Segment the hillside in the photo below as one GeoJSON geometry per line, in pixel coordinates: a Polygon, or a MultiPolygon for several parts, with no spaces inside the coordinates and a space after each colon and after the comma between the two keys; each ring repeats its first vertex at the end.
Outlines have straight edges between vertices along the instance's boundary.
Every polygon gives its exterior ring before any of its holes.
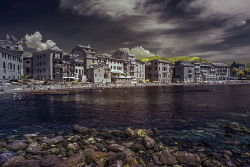
{"type": "Polygon", "coordinates": [[[190,57],[186,56],[172,57],[173,58],[168,57],[152,56],[151,57],[143,58],[137,58],[143,62],[147,62],[151,60],[155,60],[159,59],[160,60],[169,61],[171,63],[175,63],[177,61],[192,61],[200,63],[211,63],[211,62],[205,59],[198,57],[190,57]]]}

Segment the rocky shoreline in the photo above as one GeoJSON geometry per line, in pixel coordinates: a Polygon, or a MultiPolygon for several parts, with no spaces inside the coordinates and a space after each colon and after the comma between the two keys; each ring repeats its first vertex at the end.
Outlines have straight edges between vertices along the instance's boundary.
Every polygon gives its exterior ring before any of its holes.
{"type": "MultiPolygon", "coordinates": [[[[199,143],[192,145],[186,150],[183,143],[175,142],[167,145],[163,143],[161,139],[168,136],[162,136],[161,131],[154,128],[150,130],[142,129],[135,129],[133,130],[128,127],[126,131],[116,130],[100,130],[90,129],[82,126],[74,125],[71,133],[58,132],[50,135],[46,135],[38,133],[34,134],[24,134],[20,139],[13,135],[7,137],[0,142],[0,166],[7,167],[74,167],[90,166],[88,167],[123,167],[143,167],[148,166],[153,167],[162,166],[185,167],[198,167],[202,166],[207,167],[246,167],[250,166],[250,150],[249,152],[250,143],[245,143],[246,151],[240,152],[235,149],[227,150],[213,150],[206,146],[199,143]]],[[[234,122],[230,122],[224,128],[226,138],[232,138],[236,135],[250,136],[250,130],[244,126],[234,122]]]]}

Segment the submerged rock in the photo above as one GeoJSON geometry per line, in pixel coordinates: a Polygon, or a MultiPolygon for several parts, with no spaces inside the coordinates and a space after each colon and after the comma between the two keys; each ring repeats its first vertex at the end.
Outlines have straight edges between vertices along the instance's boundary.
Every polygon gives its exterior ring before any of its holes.
{"type": "Polygon", "coordinates": [[[171,154],[169,150],[164,150],[160,156],[160,160],[163,164],[168,165],[173,165],[177,163],[176,157],[171,154]]]}
{"type": "Polygon", "coordinates": [[[26,149],[28,146],[24,141],[15,141],[17,142],[13,142],[12,144],[7,145],[7,149],[13,151],[17,151],[26,149]]]}
{"type": "Polygon", "coordinates": [[[105,152],[92,152],[94,153],[90,153],[87,157],[87,161],[88,163],[92,163],[96,164],[101,167],[103,167],[105,165],[106,161],[110,156],[111,155],[105,152]]]}
{"type": "Polygon", "coordinates": [[[135,133],[132,129],[128,128],[127,128],[126,132],[126,136],[131,137],[132,137],[136,134],[135,133]]]}
{"type": "Polygon", "coordinates": [[[177,158],[179,162],[186,164],[191,166],[200,167],[201,163],[201,162],[200,158],[198,154],[189,153],[185,151],[181,151],[177,153],[177,158]]]}
{"type": "Polygon", "coordinates": [[[5,167],[16,167],[21,166],[23,162],[25,159],[23,157],[19,156],[15,156],[5,162],[2,166],[5,167]]]}
{"type": "Polygon", "coordinates": [[[85,127],[77,125],[74,125],[73,127],[73,131],[77,133],[84,134],[90,131],[89,130],[89,129],[85,127]]]}
{"type": "Polygon", "coordinates": [[[250,130],[243,125],[235,122],[232,122],[228,123],[225,127],[226,132],[229,133],[237,133],[250,134],[250,130]]]}
{"type": "Polygon", "coordinates": [[[15,156],[16,156],[16,153],[12,151],[5,151],[4,153],[0,154],[0,165],[4,163],[6,161],[10,159],[15,156]]]}
{"type": "Polygon", "coordinates": [[[54,144],[60,143],[64,142],[64,138],[62,136],[58,136],[56,137],[51,139],[51,142],[54,144]]]}
{"type": "Polygon", "coordinates": [[[127,149],[123,146],[118,144],[111,144],[110,146],[109,144],[108,150],[110,151],[117,152],[121,152],[126,150],[127,149]]]}
{"type": "Polygon", "coordinates": [[[155,144],[155,140],[147,136],[144,136],[142,140],[142,141],[144,145],[147,149],[152,149],[153,148],[155,144]]]}
{"type": "Polygon", "coordinates": [[[58,163],[59,161],[58,157],[55,155],[48,155],[45,159],[41,161],[41,165],[44,167],[50,167],[58,163]]]}
{"type": "Polygon", "coordinates": [[[33,143],[31,143],[26,150],[28,153],[36,154],[40,154],[38,153],[42,150],[42,146],[35,142],[33,143]]]}
{"type": "Polygon", "coordinates": [[[59,162],[56,165],[55,163],[55,167],[82,167],[86,165],[85,158],[85,156],[83,155],[78,154],[76,155],[71,156],[71,157],[59,162]]]}

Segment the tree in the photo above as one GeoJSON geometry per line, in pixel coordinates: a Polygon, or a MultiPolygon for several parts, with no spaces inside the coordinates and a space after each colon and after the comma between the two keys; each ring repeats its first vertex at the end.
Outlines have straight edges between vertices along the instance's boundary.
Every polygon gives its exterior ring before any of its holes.
{"type": "Polygon", "coordinates": [[[149,79],[146,79],[146,83],[149,83],[149,79]]]}
{"type": "Polygon", "coordinates": [[[232,70],[234,78],[235,76],[236,78],[238,71],[239,73],[239,69],[237,68],[233,68],[232,70]]]}
{"type": "Polygon", "coordinates": [[[245,73],[242,71],[241,70],[238,74],[238,76],[240,79],[245,76],[245,73]]]}
{"type": "Polygon", "coordinates": [[[248,69],[246,68],[244,68],[243,71],[245,75],[245,77],[248,71],[248,69]]]}

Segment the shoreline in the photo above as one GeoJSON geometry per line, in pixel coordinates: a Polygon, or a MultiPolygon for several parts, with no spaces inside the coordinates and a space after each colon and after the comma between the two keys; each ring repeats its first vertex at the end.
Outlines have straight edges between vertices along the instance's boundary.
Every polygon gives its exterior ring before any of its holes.
{"type": "Polygon", "coordinates": [[[69,85],[65,84],[45,85],[16,85],[8,84],[4,86],[0,86],[0,96],[1,94],[20,93],[29,93],[34,94],[37,92],[41,94],[42,94],[43,91],[45,94],[51,94],[59,92],[63,92],[63,93],[67,94],[67,92],[78,92],[82,90],[91,90],[108,89],[125,88],[146,87],[158,87],[179,86],[210,86],[225,85],[223,86],[232,85],[249,85],[250,81],[246,80],[242,81],[220,81],[216,82],[196,83],[148,83],[128,84],[99,84],[81,84],[69,85]]]}
{"type": "MultiPolygon", "coordinates": [[[[208,167],[212,166],[237,167],[246,167],[250,165],[250,153],[248,149],[244,151],[238,151],[234,148],[229,149],[215,148],[201,141],[201,143],[191,143],[187,140],[168,142],[168,137],[160,130],[154,128],[149,130],[147,129],[133,129],[127,128],[127,130],[101,130],[91,129],[78,125],[74,125],[70,133],[59,132],[49,135],[45,135],[40,133],[32,134],[25,134],[18,140],[15,135],[9,136],[4,140],[0,141],[0,164],[4,167],[11,167],[16,165],[28,167],[50,166],[61,167],[76,167],[85,166],[94,167],[96,166],[101,167],[112,166],[116,167],[120,166],[131,167],[143,167],[147,166],[154,167],[160,166],[185,167],[193,166],[198,167],[203,166],[208,167]]],[[[226,141],[237,136],[244,136],[246,137],[250,135],[250,131],[243,125],[233,122],[224,125],[224,137],[226,141]]]]}

